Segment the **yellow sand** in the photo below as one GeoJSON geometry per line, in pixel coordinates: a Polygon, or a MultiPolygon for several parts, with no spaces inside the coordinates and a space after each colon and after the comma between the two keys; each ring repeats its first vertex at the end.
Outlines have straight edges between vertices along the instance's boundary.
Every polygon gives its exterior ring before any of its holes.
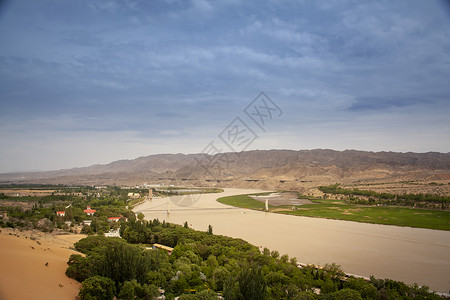
{"type": "Polygon", "coordinates": [[[46,234],[34,231],[28,231],[20,232],[17,230],[1,228],[0,237],[0,299],[5,300],[38,299],[76,299],[80,288],[81,284],[76,281],[66,277],[65,272],[70,255],[78,252],[69,249],[78,240],[85,236],[83,235],[66,235],[46,234]],[[30,239],[31,236],[37,239],[35,240],[30,239]]]}

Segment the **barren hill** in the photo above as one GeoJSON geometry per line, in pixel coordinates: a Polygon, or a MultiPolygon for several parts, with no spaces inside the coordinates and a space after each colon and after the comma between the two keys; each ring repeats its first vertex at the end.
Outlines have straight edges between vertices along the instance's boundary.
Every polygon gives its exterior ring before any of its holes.
{"type": "Polygon", "coordinates": [[[147,183],[159,183],[185,185],[251,187],[286,189],[298,189],[299,187],[340,182],[349,184],[381,181],[388,182],[429,181],[450,182],[450,153],[438,153],[434,152],[424,153],[371,152],[351,150],[340,151],[316,149],[318,150],[260,150],[219,154],[212,156],[201,154],[164,154],[152,155],[131,160],[119,160],[109,164],[47,172],[0,174],[0,182],[7,183],[97,184],[133,185],[147,183]]]}

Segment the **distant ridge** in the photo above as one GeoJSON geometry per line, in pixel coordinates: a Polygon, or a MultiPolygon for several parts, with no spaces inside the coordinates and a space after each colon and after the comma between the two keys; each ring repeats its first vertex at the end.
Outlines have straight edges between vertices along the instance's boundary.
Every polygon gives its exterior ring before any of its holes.
{"type": "Polygon", "coordinates": [[[45,172],[33,172],[0,174],[0,182],[4,184],[23,183],[77,184],[90,185],[107,184],[130,185],[149,183],[159,183],[185,185],[215,185],[241,187],[286,188],[293,188],[307,182],[317,183],[350,182],[370,180],[429,180],[450,179],[450,153],[430,152],[426,153],[372,152],[352,150],[338,151],[326,149],[314,150],[255,150],[236,153],[218,154],[214,156],[199,154],[157,154],[129,160],[118,160],[108,164],[45,172]]]}

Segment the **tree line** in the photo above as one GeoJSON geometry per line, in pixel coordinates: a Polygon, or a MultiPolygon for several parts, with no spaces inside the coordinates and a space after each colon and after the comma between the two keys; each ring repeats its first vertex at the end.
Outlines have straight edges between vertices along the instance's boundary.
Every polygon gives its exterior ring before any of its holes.
{"type": "Polygon", "coordinates": [[[370,190],[350,189],[342,188],[338,183],[333,185],[325,186],[320,186],[319,190],[326,194],[344,195],[348,197],[347,202],[361,204],[375,205],[378,204],[392,205],[409,206],[424,207],[435,208],[448,209],[450,204],[450,197],[431,194],[417,193],[419,194],[407,193],[400,194],[384,193],[380,193],[370,190]],[[366,199],[356,198],[353,196],[363,196],[368,198],[366,199]]]}

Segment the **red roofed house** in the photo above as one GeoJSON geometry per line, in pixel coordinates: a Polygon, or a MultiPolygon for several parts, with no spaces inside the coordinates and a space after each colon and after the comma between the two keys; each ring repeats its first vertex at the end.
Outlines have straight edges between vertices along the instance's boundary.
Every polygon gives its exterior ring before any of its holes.
{"type": "Polygon", "coordinates": [[[65,215],[65,211],[57,211],[57,216],[61,216],[64,217],[65,215]]]}
{"type": "Polygon", "coordinates": [[[88,206],[86,207],[88,208],[82,211],[86,213],[86,214],[91,216],[92,215],[97,211],[90,208],[92,207],[88,206]]]}
{"type": "Polygon", "coordinates": [[[117,222],[122,218],[126,219],[124,220],[127,221],[127,218],[122,216],[121,214],[119,217],[112,217],[108,218],[108,221],[115,222],[117,222]]]}

